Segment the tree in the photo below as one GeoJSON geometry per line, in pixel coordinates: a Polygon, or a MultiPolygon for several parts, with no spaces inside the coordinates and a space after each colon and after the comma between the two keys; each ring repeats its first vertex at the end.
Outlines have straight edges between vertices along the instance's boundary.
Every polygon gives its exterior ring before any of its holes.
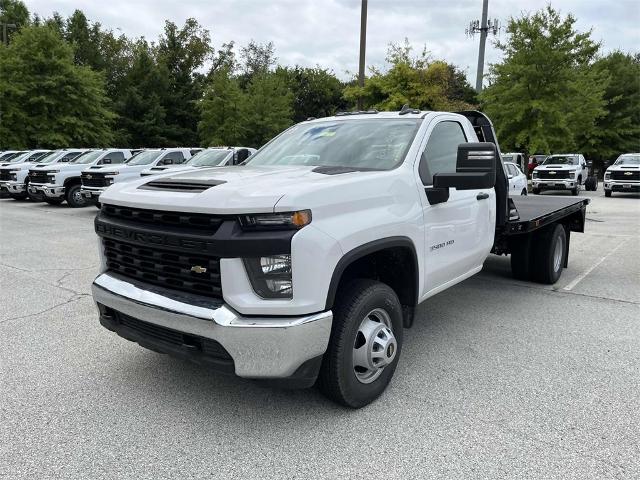
{"type": "Polygon", "coordinates": [[[287,67],[278,67],[275,73],[283,78],[293,97],[293,122],[299,122],[311,117],[321,117],[333,115],[337,110],[345,110],[349,107],[342,95],[344,84],[328,70],[319,68],[304,68],[297,66],[293,68],[287,67]]]}
{"type": "Polygon", "coordinates": [[[353,83],[344,89],[344,98],[353,103],[362,98],[366,108],[374,108],[380,110],[399,110],[405,103],[415,108],[431,110],[458,110],[471,108],[474,95],[470,93],[471,87],[457,68],[441,60],[432,61],[425,48],[419,56],[412,56],[412,48],[406,39],[403,45],[390,44],[387,57],[390,68],[385,72],[370,68],[371,74],[362,88],[353,83]]]}
{"type": "Polygon", "coordinates": [[[109,145],[112,141],[111,124],[114,114],[109,110],[102,77],[87,67],[74,65],[72,48],[64,42],[55,30],[47,26],[24,27],[13,39],[12,43],[6,48],[0,48],[0,104],[0,147],[27,148],[41,147],[52,148],[75,146],[95,147],[109,145]]]}
{"type": "Polygon", "coordinates": [[[281,77],[273,73],[260,73],[253,78],[247,90],[247,103],[246,126],[247,134],[244,141],[248,146],[259,147],[288,127],[293,123],[292,116],[292,95],[288,90],[287,86],[281,77]]]}
{"type": "Polygon", "coordinates": [[[5,40],[9,42],[13,34],[29,24],[29,12],[26,6],[22,1],[16,0],[0,0],[0,23],[7,24],[12,24],[16,26],[12,28],[7,28],[7,39],[2,38],[2,31],[0,28],[0,42],[5,40]]]}
{"type": "Polygon", "coordinates": [[[620,153],[635,152],[640,151],[640,55],[631,55],[616,51],[596,61],[593,67],[598,73],[610,79],[604,92],[606,114],[596,121],[596,127],[589,137],[581,135],[579,141],[589,158],[604,160],[614,160],[620,153]]]}
{"type": "Polygon", "coordinates": [[[247,132],[247,119],[248,97],[241,89],[236,78],[232,77],[229,69],[219,69],[210,79],[203,98],[199,105],[201,117],[198,127],[199,135],[202,140],[202,145],[208,146],[217,145],[241,145],[245,143],[247,132]]]}
{"type": "Polygon", "coordinates": [[[115,103],[115,109],[119,117],[118,128],[116,135],[119,144],[135,147],[156,146],[171,146],[171,141],[167,139],[166,134],[167,129],[163,93],[167,91],[169,81],[167,72],[155,60],[152,49],[145,40],[139,40],[132,48],[133,52],[131,65],[121,82],[121,91],[115,103]]]}
{"type": "Polygon", "coordinates": [[[197,127],[199,118],[197,106],[197,102],[202,98],[204,82],[204,76],[198,71],[204,64],[211,54],[209,32],[201,27],[195,19],[186,19],[185,25],[180,29],[172,22],[166,20],[164,34],[160,38],[157,51],[157,59],[160,66],[166,70],[169,81],[164,103],[167,127],[166,136],[172,143],[184,145],[193,145],[197,143],[197,127]]]}
{"type": "Polygon", "coordinates": [[[495,45],[504,53],[503,61],[490,67],[490,84],[481,95],[484,109],[493,121],[503,147],[509,150],[524,150],[531,153],[546,153],[577,150],[580,146],[580,139],[591,138],[595,132],[597,120],[605,114],[603,96],[607,83],[606,75],[591,67],[600,46],[591,40],[591,32],[579,33],[574,28],[576,20],[571,14],[563,18],[556,10],[549,6],[533,14],[510,19],[507,26],[508,39],[506,43],[499,42],[495,45]]]}

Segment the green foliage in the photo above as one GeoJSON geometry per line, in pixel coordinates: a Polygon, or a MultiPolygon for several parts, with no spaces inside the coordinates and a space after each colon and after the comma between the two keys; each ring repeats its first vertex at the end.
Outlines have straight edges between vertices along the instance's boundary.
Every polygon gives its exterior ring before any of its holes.
{"type": "Polygon", "coordinates": [[[74,65],[72,48],[61,38],[55,30],[47,26],[24,27],[15,37],[8,48],[0,48],[0,104],[1,119],[0,128],[0,147],[28,148],[41,147],[52,148],[74,146],[107,146],[112,142],[111,125],[114,115],[109,109],[102,76],[89,68],[74,65]]]}
{"type": "Polygon", "coordinates": [[[180,29],[173,23],[166,20],[164,34],[160,38],[157,50],[157,62],[168,74],[168,89],[164,98],[164,104],[166,115],[166,136],[174,145],[195,145],[197,141],[197,127],[199,119],[197,103],[202,97],[204,88],[204,76],[197,72],[210,56],[212,51],[210,44],[209,32],[201,27],[195,19],[191,18],[186,20],[185,25],[180,29]]]}
{"type": "Polygon", "coordinates": [[[413,58],[411,47],[406,39],[403,45],[391,44],[386,57],[390,67],[385,73],[371,68],[371,74],[362,88],[354,84],[344,88],[344,98],[352,103],[356,103],[358,98],[362,98],[365,108],[374,108],[380,110],[398,110],[407,104],[415,108],[430,110],[458,110],[471,108],[476,100],[474,92],[462,73],[454,66],[442,61],[432,61],[425,49],[419,55],[413,58]]]}
{"type": "Polygon", "coordinates": [[[498,42],[497,47],[504,52],[503,62],[490,66],[490,85],[482,92],[482,101],[486,112],[492,119],[504,150],[523,150],[533,153],[545,153],[575,151],[596,138],[596,121],[605,115],[603,95],[608,82],[607,73],[591,67],[600,46],[590,38],[592,32],[578,33],[574,27],[576,20],[572,15],[562,16],[550,6],[533,14],[510,19],[507,29],[510,39],[505,43],[498,42]]]}
{"type": "Polygon", "coordinates": [[[582,138],[586,153],[590,158],[596,158],[606,160],[614,160],[619,154],[640,151],[640,55],[633,56],[622,52],[616,51],[596,61],[593,66],[594,70],[603,76],[608,76],[609,81],[604,93],[604,97],[607,113],[596,121],[596,128],[591,137],[582,138]]]}
{"type": "Polygon", "coordinates": [[[245,120],[245,126],[247,131],[246,140],[247,146],[259,147],[292,124],[292,95],[283,79],[274,73],[262,73],[254,76],[247,90],[247,112],[245,120]]]}
{"type": "Polygon", "coordinates": [[[211,76],[203,99],[199,105],[201,117],[198,127],[198,131],[203,145],[207,146],[228,145],[244,145],[247,133],[246,119],[247,113],[247,97],[240,87],[237,79],[232,77],[228,68],[223,68],[218,70],[211,76]]]}

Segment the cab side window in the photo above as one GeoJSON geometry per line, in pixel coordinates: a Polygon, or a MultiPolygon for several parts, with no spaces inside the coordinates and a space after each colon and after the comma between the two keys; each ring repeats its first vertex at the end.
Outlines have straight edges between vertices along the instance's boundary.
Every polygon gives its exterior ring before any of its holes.
{"type": "Polygon", "coordinates": [[[167,153],[161,163],[166,165],[171,164],[179,164],[183,163],[185,159],[183,153],[178,151],[174,152],[171,152],[167,153]]]}
{"type": "Polygon", "coordinates": [[[109,163],[114,164],[123,163],[125,159],[123,153],[121,152],[111,152],[105,156],[101,162],[102,163],[104,164],[109,163]],[[105,160],[110,160],[110,162],[106,161],[106,163],[105,160]]]}
{"type": "Polygon", "coordinates": [[[466,143],[467,140],[461,125],[457,122],[453,121],[444,121],[437,124],[432,131],[421,157],[419,167],[419,175],[424,185],[433,185],[433,175],[436,173],[456,173],[457,154],[458,146],[462,143],[466,143]]]}

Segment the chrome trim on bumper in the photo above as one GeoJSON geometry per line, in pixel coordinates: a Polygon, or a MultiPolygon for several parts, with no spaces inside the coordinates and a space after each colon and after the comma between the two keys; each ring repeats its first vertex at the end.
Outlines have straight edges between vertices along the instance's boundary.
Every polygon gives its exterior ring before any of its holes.
{"type": "Polygon", "coordinates": [[[88,198],[98,197],[105,191],[107,187],[88,187],[82,186],[80,190],[80,192],[83,197],[88,198]]]}
{"type": "Polygon", "coordinates": [[[22,193],[26,191],[26,188],[24,183],[20,182],[6,182],[4,186],[9,192],[14,193],[22,193]]]}
{"type": "Polygon", "coordinates": [[[65,190],[64,186],[48,184],[35,184],[29,183],[29,192],[36,194],[40,193],[44,195],[49,198],[58,198],[64,196],[65,190]]]}
{"type": "Polygon", "coordinates": [[[332,321],[332,312],[328,311],[299,317],[243,317],[224,303],[209,300],[204,297],[186,294],[121,279],[108,273],[97,276],[92,286],[93,297],[96,302],[137,319],[175,330],[216,340],[227,350],[234,360],[236,375],[248,378],[285,378],[290,376],[306,361],[323,354],[328,344],[332,321]]]}

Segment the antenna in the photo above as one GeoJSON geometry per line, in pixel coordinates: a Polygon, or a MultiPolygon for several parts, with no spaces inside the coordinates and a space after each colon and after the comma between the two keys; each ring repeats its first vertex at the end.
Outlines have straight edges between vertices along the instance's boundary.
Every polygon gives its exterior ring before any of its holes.
{"type": "Polygon", "coordinates": [[[500,27],[498,19],[488,20],[488,0],[483,0],[482,22],[475,20],[470,22],[469,26],[465,30],[465,34],[469,37],[473,39],[476,33],[480,33],[480,41],[478,59],[476,86],[476,91],[479,92],[482,90],[482,86],[484,63],[484,59],[486,43],[486,38],[489,33],[496,35],[498,34],[500,27]]]}

